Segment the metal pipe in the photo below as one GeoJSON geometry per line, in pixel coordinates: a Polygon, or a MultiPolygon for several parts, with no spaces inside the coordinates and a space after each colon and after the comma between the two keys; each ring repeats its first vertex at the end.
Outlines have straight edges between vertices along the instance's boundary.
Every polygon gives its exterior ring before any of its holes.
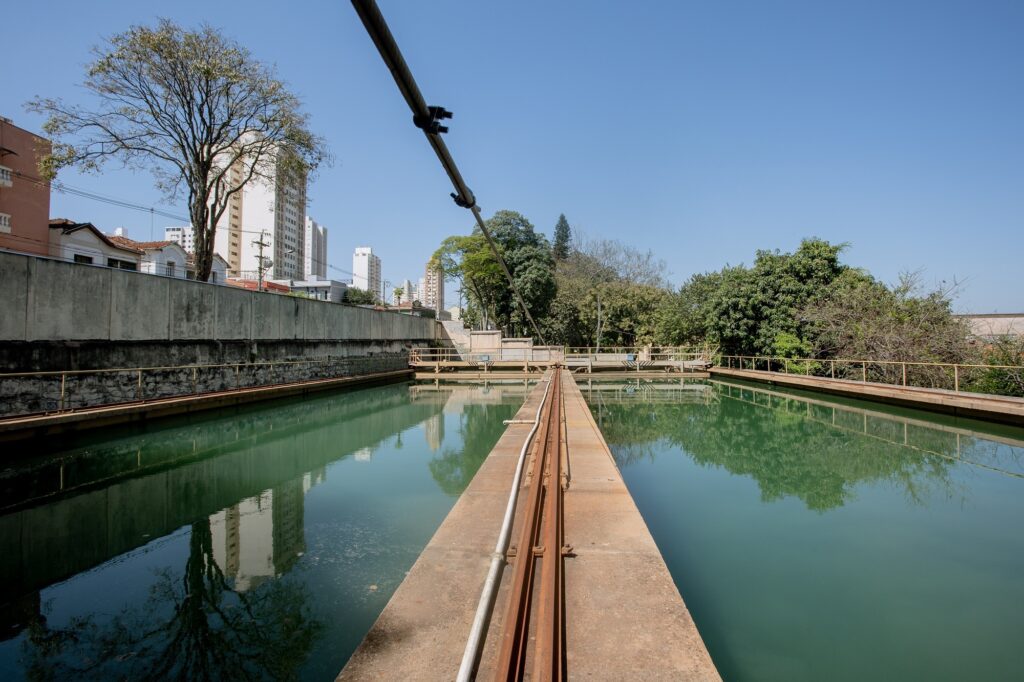
{"type": "MultiPolygon", "coordinates": [[[[519,486],[527,452],[539,427],[541,414],[550,393],[554,372],[548,379],[544,394],[536,412],[532,427],[523,444],[519,456],[511,487],[503,521],[495,547],[464,653],[457,678],[458,682],[468,682],[473,679],[474,671],[477,665],[497,593],[497,589],[507,552],[514,518],[519,486]]],[[[520,552],[526,552],[530,548],[520,548],[520,552]]]]}
{"type": "MultiPolygon", "coordinates": [[[[447,129],[432,127],[428,123],[437,119],[435,112],[441,108],[428,107],[375,0],[351,0],[355,9],[413,114],[413,123],[422,130],[457,192],[452,196],[456,204],[470,210],[509,282],[511,288],[538,338],[544,343],[544,338],[539,329],[514,282],[511,273],[492,238],[476,204],[476,198],[466,184],[441,135],[447,129]]],[[[451,117],[450,112],[445,112],[441,117],[451,117]]]]}

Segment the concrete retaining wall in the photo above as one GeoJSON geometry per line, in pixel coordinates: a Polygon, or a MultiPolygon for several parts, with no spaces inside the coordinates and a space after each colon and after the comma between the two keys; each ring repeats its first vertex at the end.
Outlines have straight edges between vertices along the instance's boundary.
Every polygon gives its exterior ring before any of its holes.
{"type": "Polygon", "coordinates": [[[237,288],[58,261],[0,251],[0,341],[28,342],[47,341],[122,341],[341,340],[351,341],[434,340],[437,335],[437,322],[427,318],[373,310],[296,297],[248,291],[237,288]]]}
{"type": "Polygon", "coordinates": [[[68,376],[62,401],[59,377],[0,377],[0,416],[81,407],[202,392],[353,375],[405,368],[410,348],[428,346],[439,340],[438,323],[431,319],[336,304],[328,302],[52,260],[0,251],[0,373],[56,372],[139,367],[177,368],[193,365],[242,365],[226,369],[173,369],[145,372],[140,383],[136,372],[68,376]],[[257,363],[312,360],[316,362],[269,367],[257,363]]]}

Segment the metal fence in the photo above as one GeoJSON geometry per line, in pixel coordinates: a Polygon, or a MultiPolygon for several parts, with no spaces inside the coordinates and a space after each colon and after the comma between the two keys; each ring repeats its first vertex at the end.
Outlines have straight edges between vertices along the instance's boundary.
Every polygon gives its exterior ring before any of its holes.
{"type": "Polygon", "coordinates": [[[540,363],[559,362],[564,359],[564,349],[560,346],[538,346],[534,347],[509,347],[490,350],[470,351],[461,351],[455,348],[412,349],[410,356],[410,363],[414,365],[421,364],[454,363],[477,365],[492,364],[496,362],[513,362],[517,363],[532,362],[540,363]]]}
{"type": "Polygon", "coordinates": [[[856,359],[785,358],[772,356],[722,355],[717,357],[717,365],[726,368],[765,371],[862,382],[880,383],[905,387],[917,387],[972,392],[979,387],[979,382],[995,372],[1024,378],[1024,366],[964,363],[950,363],[856,359]]]}
{"type": "Polygon", "coordinates": [[[601,364],[644,363],[711,363],[710,352],[697,350],[690,347],[654,347],[650,346],[592,347],[541,346],[527,347],[516,347],[512,346],[488,350],[465,351],[454,348],[414,349],[410,357],[410,362],[415,365],[430,365],[443,363],[481,365],[490,365],[496,363],[546,363],[563,362],[569,366],[581,363],[601,364]]]}

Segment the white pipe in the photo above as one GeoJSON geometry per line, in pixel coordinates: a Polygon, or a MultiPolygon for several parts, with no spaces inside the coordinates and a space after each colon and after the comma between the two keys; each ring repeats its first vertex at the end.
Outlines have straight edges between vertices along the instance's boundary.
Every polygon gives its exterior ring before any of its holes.
{"type": "MultiPolygon", "coordinates": [[[[514,516],[520,481],[527,451],[539,426],[541,412],[547,400],[551,385],[551,377],[548,377],[543,399],[537,409],[532,427],[522,446],[512,483],[503,522],[491,561],[457,677],[458,682],[470,682],[474,677],[474,670],[477,664],[497,592],[498,582],[505,562],[514,516]]],[[[520,548],[520,552],[526,552],[530,548],[520,548]]]]}

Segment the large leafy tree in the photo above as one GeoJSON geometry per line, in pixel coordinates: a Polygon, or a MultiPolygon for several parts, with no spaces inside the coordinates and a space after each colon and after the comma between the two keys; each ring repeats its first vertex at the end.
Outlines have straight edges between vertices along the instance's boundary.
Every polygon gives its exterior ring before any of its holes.
{"type": "Polygon", "coordinates": [[[255,60],[247,49],[207,25],[194,32],[163,19],[154,27],[134,26],[93,50],[94,61],[88,65],[84,86],[97,100],[94,108],[41,97],[29,102],[29,109],[49,116],[43,129],[54,139],[53,152],[41,161],[41,172],[50,179],[62,168],[72,166],[94,172],[112,158],[131,168],[150,170],[169,201],[185,194],[195,235],[196,278],[206,281],[211,273],[215,230],[232,197],[252,181],[300,180],[328,157],[323,141],[311,132],[299,101],[275,75],[273,69],[255,60]]]}
{"type": "MultiPolygon", "coordinates": [[[[509,335],[531,334],[532,330],[486,240],[478,229],[468,236],[454,236],[446,239],[434,256],[447,276],[463,281],[469,302],[465,319],[471,323],[491,321],[509,335]]],[[[554,262],[549,242],[525,217],[515,211],[501,210],[487,221],[487,226],[512,276],[513,281],[534,318],[539,319],[547,315],[557,287],[554,272],[554,262]]]]}
{"type": "Polygon", "coordinates": [[[348,287],[345,292],[344,302],[351,305],[371,305],[377,303],[376,297],[372,292],[362,289],[354,287],[348,287]]]}
{"type": "Polygon", "coordinates": [[[728,266],[717,272],[695,275],[683,285],[678,294],[661,312],[660,329],[674,343],[697,341],[702,338],[719,344],[725,352],[745,354],[779,354],[784,349],[800,349],[810,331],[809,322],[800,315],[803,309],[828,292],[833,283],[843,276],[850,278],[867,277],[839,262],[839,256],[845,245],[834,245],[819,239],[803,240],[796,252],[758,251],[753,267],[728,266]]]}

